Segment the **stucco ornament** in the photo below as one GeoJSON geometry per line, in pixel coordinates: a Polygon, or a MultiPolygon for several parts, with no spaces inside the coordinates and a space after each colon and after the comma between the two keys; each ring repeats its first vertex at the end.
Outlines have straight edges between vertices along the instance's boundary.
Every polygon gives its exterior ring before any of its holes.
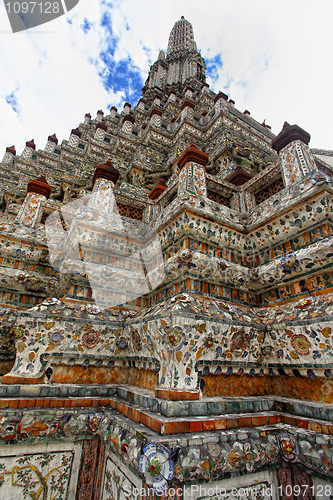
{"type": "Polygon", "coordinates": [[[310,342],[305,335],[301,334],[293,334],[290,340],[292,346],[299,355],[305,355],[309,353],[309,348],[311,347],[311,343],[310,342]]]}
{"type": "Polygon", "coordinates": [[[165,334],[163,336],[163,341],[168,351],[173,351],[177,352],[181,349],[183,345],[185,340],[185,336],[183,331],[181,327],[177,326],[169,327],[171,326],[166,326],[164,330],[165,330],[165,334]]]}
{"type": "Polygon", "coordinates": [[[91,414],[88,415],[88,425],[89,429],[92,433],[96,433],[101,424],[103,414],[98,412],[97,413],[91,414]]]}
{"type": "Polygon", "coordinates": [[[296,305],[297,308],[303,310],[307,309],[315,300],[315,297],[307,297],[298,301],[296,305]]]}
{"type": "Polygon", "coordinates": [[[138,463],[139,470],[145,477],[146,483],[153,488],[155,493],[159,495],[163,493],[168,488],[168,482],[174,477],[174,464],[170,459],[170,451],[163,445],[157,445],[154,443],[148,443],[143,449],[143,455],[140,456],[138,463]]]}
{"type": "Polygon", "coordinates": [[[299,448],[297,441],[295,437],[287,433],[282,433],[277,436],[277,440],[280,452],[284,460],[293,463],[297,461],[300,453],[299,448]]]}
{"type": "Polygon", "coordinates": [[[331,182],[331,177],[321,170],[314,170],[311,174],[310,178],[310,182],[313,184],[321,185],[322,184],[331,182]]]}
{"type": "Polygon", "coordinates": [[[286,256],[281,259],[281,265],[284,271],[285,272],[289,274],[294,271],[296,271],[299,266],[299,262],[294,254],[291,254],[286,256]]]}

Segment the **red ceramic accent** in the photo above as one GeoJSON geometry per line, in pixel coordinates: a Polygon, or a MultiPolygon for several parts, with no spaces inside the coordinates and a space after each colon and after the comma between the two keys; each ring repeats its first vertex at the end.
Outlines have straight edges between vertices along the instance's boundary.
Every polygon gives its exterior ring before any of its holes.
{"type": "Polygon", "coordinates": [[[229,177],[225,179],[226,181],[238,186],[245,184],[248,180],[252,178],[253,176],[238,166],[234,172],[229,177]]]}
{"type": "Polygon", "coordinates": [[[81,137],[81,133],[77,127],[76,129],[72,129],[71,131],[71,135],[75,135],[79,137],[79,138],[81,137]]]}
{"type": "Polygon", "coordinates": [[[101,129],[105,131],[107,130],[107,126],[102,122],[99,122],[96,126],[96,130],[99,129],[101,129]]]}
{"type": "Polygon", "coordinates": [[[56,136],[56,134],[54,134],[49,136],[48,137],[48,141],[53,142],[56,144],[58,144],[58,140],[56,136]]]}
{"type": "Polygon", "coordinates": [[[157,199],[167,188],[166,184],[164,180],[165,179],[160,179],[158,182],[152,189],[148,195],[149,198],[153,200],[157,199]]]}
{"type": "Polygon", "coordinates": [[[228,100],[228,95],[224,94],[226,93],[220,92],[219,92],[214,99],[214,103],[215,103],[220,99],[222,98],[223,99],[226,101],[228,100]]]}
{"type": "Polygon", "coordinates": [[[15,156],[16,156],[16,152],[14,144],[13,146],[9,147],[6,148],[6,152],[13,154],[15,156]]]}
{"type": "Polygon", "coordinates": [[[272,148],[278,152],[293,141],[299,140],[308,145],[311,137],[310,134],[295,124],[291,125],[285,121],[282,131],[272,140],[272,148]]]}
{"type": "Polygon", "coordinates": [[[135,121],[134,117],[130,114],[128,114],[124,117],[123,122],[123,123],[127,121],[130,121],[132,123],[136,122],[135,121]]]}
{"type": "Polygon", "coordinates": [[[47,182],[45,174],[43,174],[40,178],[29,181],[28,186],[28,193],[30,192],[43,195],[48,199],[51,193],[52,189],[52,188],[47,182]]]}
{"type": "Polygon", "coordinates": [[[181,107],[181,111],[182,110],[186,107],[190,107],[190,108],[194,109],[195,105],[191,100],[187,99],[186,98],[181,107]]]}
{"type": "Polygon", "coordinates": [[[36,146],[34,142],[34,139],[30,140],[32,141],[27,141],[26,143],[26,147],[32,148],[34,151],[36,148],[36,146]]]}
{"type": "Polygon", "coordinates": [[[94,174],[93,183],[95,184],[96,180],[100,178],[105,179],[111,181],[115,184],[117,181],[119,177],[119,171],[114,168],[110,160],[108,160],[105,164],[99,165],[97,166],[94,174]]]}
{"type": "Polygon", "coordinates": [[[200,150],[192,143],[182,154],[178,160],[178,165],[181,170],[188,162],[192,161],[200,165],[205,166],[208,162],[209,158],[207,154],[200,150]]]}
{"type": "Polygon", "coordinates": [[[151,117],[155,114],[160,115],[158,116],[162,116],[162,110],[158,109],[160,108],[154,107],[150,113],[149,117],[150,116],[151,117]]]}

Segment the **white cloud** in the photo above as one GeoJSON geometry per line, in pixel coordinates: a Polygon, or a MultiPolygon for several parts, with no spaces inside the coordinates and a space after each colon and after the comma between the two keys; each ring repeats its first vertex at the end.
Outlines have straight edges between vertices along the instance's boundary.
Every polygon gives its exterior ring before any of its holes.
{"type": "Polygon", "coordinates": [[[226,90],[241,111],[249,108],[252,117],[261,122],[265,117],[275,133],[279,132],[285,120],[299,125],[312,135],[311,146],[333,149],[330,118],[333,101],[331,89],[331,51],[333,44],[333,32],[330,25],[333,14],[333,2],[329,0],[279,0],[245,0],[221,1],[210,7],[198,0],[169,0],[167,7],[162,12],[160,3],[152,0],[119,0],[104,2],[97,0],[81,0],[69,15],[70,24],[62,17],[41,27],[13,35],[2,4],[0,2],[0,65],[2,72],[0,83],[0,159],[6,146],[15,144],[20,154],[26,141],[34,137],[38,148],[44,148],[48,134],[56,132],[59,139],[68,138],[71,128],[76,127],[87,111],[94,115],[99,108],[106,111],[109,105],[121,106],[124,96],[123,92],[105,91],[100,75],[105,73],[105,65],[99,56],[102,50],[107,50],[108,32],[100,26],[101,15],[108,9],[112,21],[113,35],[118,38],[114,56],[116,62],[131,59],[130,65],[137,68],[144,82],[149,67],[156,59],[161,48],[166,49],[170,31],[175,21],[183,15],[193,24],[196,42],[204,57],[212,59],[220,53],[223,65],[209,82],[213,91],[226,90]],[[14,91],[17,102],[18,114],[4,99],[14,91]],[[85,17],[92,26],[85,34],[82,27],[85,17]]]}
{"type": "Polygon", "coordinates": [[[83,119],[86,112],[90,112],[94,116],[97,110],[102,108],[106,111],[109,105],[119,105],[123,99],[123,92],[113,93],[104,89],[99,73],[104,67],[98,55],[105,45],[103,31],[100,27],[101,9],[97,1],[81,0],[79,9],[69,16],[73,24],[68,23],[64,16],[46,25],[24,32],[14,34],[8,33],[9,25],[3,6],[0,11],[0,48],[0,66],[4,77],[0,81],[0,104],[1,118],[0,125],[1,157],[6,146],[15,144],[18,154],[22,152],[25,142],[33,137],[38,148],[44,148],[48,135],[56,132],[59,139],[68,138],[71,128],[75,128],[83,119]],[[14,112],[11,106],[6,101],[6,97],[14,91],[17,102],[18,113],[14,112]],[[86,17],[92,25],[88,34],[83,33],[82,25],[86,17]]]}

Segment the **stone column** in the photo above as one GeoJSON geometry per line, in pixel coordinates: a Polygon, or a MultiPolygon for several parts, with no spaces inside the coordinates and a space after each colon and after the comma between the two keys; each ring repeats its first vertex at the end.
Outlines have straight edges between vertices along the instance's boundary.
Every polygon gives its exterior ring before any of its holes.
{"type": "Polygon", "coordinates": [[[310,134],[305,131],[296,125],[290,125],[285,121],[282,131],[272,140],[272,146],[279,154],[281,161],[282,171],[286,187],[287,187],[301,179],[316,168],[316,165],[312,154],[308,146],[310,139],[310,134]]]}
{"type": "Polygon", "coordinates": [[[103,120],[104,112],[101,110],[99,110],[97,111],[96,120],[98,120],[98,122],[101,122],[103,120]]]}
{"type": "Polygon", "coordinates": [[[85,116],[84,120],[84,124],[86,125],[90,125],[91,118],[91,114],[89,113],[88,112],[85,116]]]}
{"type": "Polygon", "coordinates": [[[96,127],[95,136],[94,134],[94,139],[98,141],[104,141],[105,135],[106,129],[107,131],[107,127],[103,122],[99,122],[96,127]]]}
{"type": "Polygon", "coordinates": [[[176,94],[173,92],[172,91],[169,95],[168,100],[168,102],[175,102],[176,100],[176,94]]]}
{"type": "Polygon", "coordinates": [[[189,99],[190,100],[194,99],[193,98],[193,88],[189,86],[187,86],[186,89],[185,94],[185,98],[189,99]]]}
{"type": "Polygon", "coordinates": [[[132,132],[133,125],[135,121],[132,115],[130,114],[129,114],[125,116],[123,120],[122,130],[125,134],[130,135],[132,132]]]}
{"type": "Polygon", "coordinates": [[[138,109],[143,110],[145,110],[145,105],[147,101],[143,98],[141,98],[138,103],[138,109]]]}
{"type": "Polygon", "coordinates": [[[178,197],[183,195],[187,192],[193,195],[206,197],[207,195],[205,172],[205,166],[208,162],[208,155],[200,150],[192,143],[191,146],[185,150],[178,160],[177,162],[180,170],[178,189],[178,197]]]}
{"type": "Polygon", "coordinates": [[[155,95],[153,103],[153,106],[159,107],[161,104],[161,100],[159,95],[155,95]]]}
{"type": "Polygon", "coordinates": [[[76,129],[72,129],[69,141],[69,146],[76,148],[78,147],[80,136],[81,138],[81,133],[77,127],[76,129]]]}
{"type": "Polygon", "coordinates": [[[27,159],[31,159],[32,155],[36,148],[36,146],[34,142],[34,139],[31,140],[26,142],[26,146],[23,151],[22,156],[23,158],[27,159]]]}
{"type": "Polygon", "coordinates": [[[55,133],[54,135],[48,136],[48,141],[45,147],[44,151],[48,153],[53,153],[56,145],[58,144],[58,140],[55,133]]]}
{"type": "Polygon", "coordinates": [[[115,106],[112,106],[110,109],[110,118],[113,119],[114,119],[116,115],[118,110],[117,109],[115,106]]]}
{"type": "Polygon", "coordinates": [[[123,112],[124,110],[125,115],[128,115],[130,112],[131,108],[131,104],[127,102],[124,105],[123,112]]]}
{"type": "Polygon", "coordinates": [[[2,163],[6,165],[12,164],[16,155],[16,152],[14,144],[13,146],[9,147],[6,148],[6,151],[3,158],[2,163]]]}
{"type": "Polygon", "coordinates": [[[110,160],[108,160],[105,165],[100,165],[96,168],[93,180],[94,187],[91,196],[89,197],[88,208],[96,210],[101,213],[108,213],[112,214],[114,210],[115,198],[113,192],[113,188],[119,177],[119,172],[115,169],[114,169],[110,160]]]}
{"type": "Polygon", "coordinates": [[[28,186],[28,191],[24,201],[21,209],[16,218],[16,222],[18,222],[24,225],[32,228],[36,226],[40,219],[42,214],[42,206],[44,202],[48,199],[51,193],[52,188],[47,182],[45,174],[40,177],[41,178],[35,180],[29,181],[28,186]]]}
{"type": "Polygon", "coordinates": [[[158,127],[162,126],[161,125],[161,120],[162,112],[161,110],[157,108],[153,108],[150,114],[150,122],[153,126],[158,127]]]}
{"type": "Polygon", "coordinates": [[[227,100],[228,102],[228,96],[222,92],[219,92],[214,99],[215,109],[215,111],[217,114],[221,112],[222,111],[226,110],[227,105],[226,104],[227,100]]]}
{"type": "Polygon", "coordinates": [[[184,118],[193,119],[193,110],[195,106],[195,104],[191,101],[189,99],[185,99],[181,107],[181,113],[183,120],[184,118]]]}

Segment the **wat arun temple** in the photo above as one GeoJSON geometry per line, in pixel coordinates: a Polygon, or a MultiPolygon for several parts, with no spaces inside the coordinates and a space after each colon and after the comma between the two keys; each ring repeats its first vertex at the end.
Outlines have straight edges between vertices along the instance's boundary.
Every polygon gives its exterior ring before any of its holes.
{"type": "Polygon", "coordinates": [[[6,500],[130,500],[333,499],[333,203],[333,151],[310,148],[310,134],[298,124],[283,123],[277,136],[268,124],[259,122],[246,110],[238,110],[233,100],[223,92],[214,93],[206,82],[206,66],[195,42],[192,25],[182,17],[171,30],[167,49],[150,68],[139,102],[86,115],[66,140],[60,141],[51,130],[43,150],[30,139],[21,153],[9,145],[0,164],[1,186],[0,211],[0,498],[6,500]]]}

